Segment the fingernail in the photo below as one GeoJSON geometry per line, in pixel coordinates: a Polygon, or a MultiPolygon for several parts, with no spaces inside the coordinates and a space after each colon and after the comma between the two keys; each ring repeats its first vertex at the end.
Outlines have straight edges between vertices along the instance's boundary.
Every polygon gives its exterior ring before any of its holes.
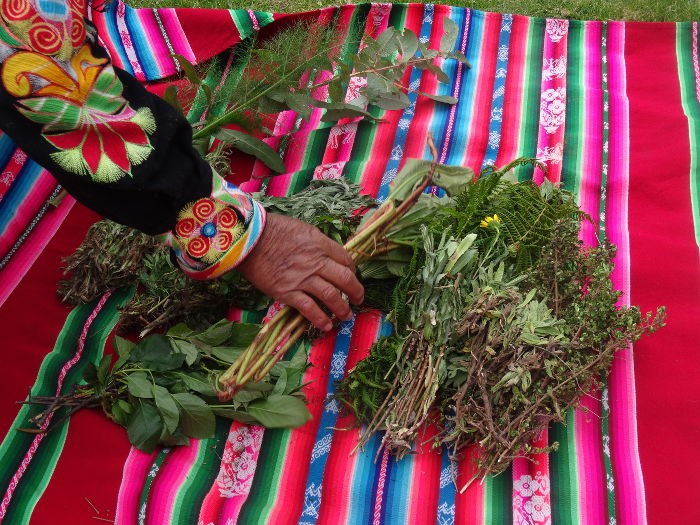
{"type": "Polygon", "coordinates": [[[332,331],[333,325],[331,322],[326,322],[328,323],[324,323],[323,327],[321,329],[326,332],[332,331]]]}

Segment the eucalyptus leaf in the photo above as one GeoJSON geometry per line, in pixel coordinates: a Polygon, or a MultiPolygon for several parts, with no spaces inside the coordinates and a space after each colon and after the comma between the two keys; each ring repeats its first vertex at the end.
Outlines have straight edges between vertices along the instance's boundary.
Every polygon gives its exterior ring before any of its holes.
{"type": "Polygon", "coordinates": [[[344,118],[351,118],[364,117],[373,120],[377,119],[370,113],[358,106],[353,104],[339,103],[328,103],[321,106],[326,108],[326,112],[322,116],[321,120],[325,122],[332,122],[340,120],[344,118]]]}
{"type": "Polygon", "coordinates": [[[443,17],[443,34],[441,39],[439,48],[441,52],[446,53],[453,51],[457,38],[459,29],[456,23],[448,17],[443,17]]]}
{"type": "Polygon", "coordinates": [[[193,85],[197,86],[201,84],[201,80],[198,75],[193,64],[183,56],[179,54],[172,54],[171,56],[177,61],[180,67],[184,72],[186,77],[193,85]]]}
{"type": "Polygon", "coordinates": [[[388,110],[397,110],[406,108],[410,105],[410,101],[407,95],[400,91],[383,92],[369,101],[374,104],[383,109],[388,110]]]}
{"type": "Polygon", "coordinates": [[[276,151],[263,141],[249,134],[234,130],[228,129],[219,129],[216,133],[216,137],[226,143],[243,152],[254,156],[274,171],[280,173],[284,173],[286,169],[284,162],[280,156],[276,151]]]}
{"type": "Polygon", "coordinates": [[[406,63],[415,56],[418,50],[419,42],[417,35],[412,31],[408,29],[405,29],[402,35],[398,35],[399,51],[402,56],[402,62],[406,63]]]}

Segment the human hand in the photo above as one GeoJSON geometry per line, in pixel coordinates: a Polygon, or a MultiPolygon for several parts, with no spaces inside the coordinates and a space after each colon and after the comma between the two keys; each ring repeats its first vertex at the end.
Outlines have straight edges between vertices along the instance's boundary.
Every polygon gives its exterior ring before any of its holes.
{"type": "Polygon", "coordinates": [[[358,305],[364,300],[364,289],[355,276],[355,266],[350,256],[343,247],[323,234],[312,225],[283,215],[268,213],[265,227],[255,247],[237,268],[240,273],[262,292],[297,310],[317,328],[327,331],[332,328],[332,321],[316,302],[317,299],[341,320],[348,320],[353,316],[348,302],[341,296],[341,292],[347,295],[353,304],[358,305]]]}

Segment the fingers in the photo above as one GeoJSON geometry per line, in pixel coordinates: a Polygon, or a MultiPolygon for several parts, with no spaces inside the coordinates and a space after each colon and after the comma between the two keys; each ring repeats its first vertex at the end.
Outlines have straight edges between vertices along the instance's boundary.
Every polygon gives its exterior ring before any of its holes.
{"type": "Polygon", "coordinates": [[[315,297],[333,313],[338,318],[342,320],[349,320],[352,316],[352,312],[346,300],[341,295],[336,286],[322,278],[317,276],[313,276],[308,279],[305,287],[306,291],[315,297]]]}
{"type": "Polygon", "coordinates": [[[338,264],[334,261],[329,260],[319,268],[318,275],[339,290],[347,295],[351,302],[356,305],[360,305],[364,299],[364,288],[357,278],[353,270],[345,266],[338,264]]]}
{"type": "Polygon", "coordinates": [[[325,235],[321,234],[322,238],[323,248],[326,254],[337,263],[347,267],[354,273],[355,271],[355,265],[350,255],[342,246],[325,235]]]}
{"type": "Polygon", "coordinates": [[[294,308],[300,313],[317,328],[324,331],[330,331],[333,326],[331,319],[327,316],[319,306],[310,296],[303,292],[295,291],[284,295],[280,300],[286,304],[294,308]]]}

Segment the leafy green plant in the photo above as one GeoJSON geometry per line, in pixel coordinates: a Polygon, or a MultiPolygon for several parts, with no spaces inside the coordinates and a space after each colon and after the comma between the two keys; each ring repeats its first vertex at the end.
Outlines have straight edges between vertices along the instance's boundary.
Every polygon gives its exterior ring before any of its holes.
{"type": "Polygon", "coordinates": [[[44,427],[51,414],[58,413],[53,425],[83,408],[101,408],[108,417],[126,429],[130,442],[142,451],[151,452],[158,444],[167,446],[188,444],[190,438],[212,438],[215,430],[215,416],[276,428],[298,427],[311,419],[301,390],[303,374],[307,366],[305,349],[300,348],[291,360],[277,363],[261,381],[249,385],[226,403],[219,401],[215,378],[241,354],[260,330],[260,325],[233,323],[223,319],[201,332],[194,331],[183,324],[171,328],[167,333],[147,336],[137,343],[117,337],[114,344],[119,358],[112,364],[113,356],[105,355],[97,367],[90,363],[84,374],[85,383],[78,386],[69,394],[57,398],[29,396],[28,403],[47,407],[32,419],[38,430],[22,429],[31,432],[47,431],[44,427]]]}
{"type": "MultiPolygon", "coordinates": [[[[398,30],[390,26],[375,38],[367,36],[350,38],[341,44],[336,41],[332,28],[300,23],[285,29],[266,39],[252,37],[247,43],[239,45],[233,55],[216,58],[202,74],[182,56],[175,55],[189,85],[183,90],[174,85],[167,87],[164,98],[173,106],[187,115],[194,128],[193,143],[214,166],[225,171],[230,147],[255,156],[275,172],[283,172],[285,168],[281,155],[260,138],[270,133],[264,124],[268,116],[292,109],[301,119],[308,119],[314,107],[324,110],[320,120],[332,122],[345,118],[364,118],[376,120],[378,114],[372,107],[382,110],[398,110],[409,106],[408,89],[402,81],[406,70],[418,68],[436,76],[440,82],[449,83],[449,78],[437,61],[452,59],[467,63],[463,53],[453,51],[458,31],[455,23],[445,17],[443,34],[438,49],[431,49],[408,29],[398,30]],[[361,80],[363,84],[356,96],[348,97],[348,86],[361,80]]],[[[458,101],[453,97],[415,91],[419,95],[444,103],[453,104],[458,101]]]]}

